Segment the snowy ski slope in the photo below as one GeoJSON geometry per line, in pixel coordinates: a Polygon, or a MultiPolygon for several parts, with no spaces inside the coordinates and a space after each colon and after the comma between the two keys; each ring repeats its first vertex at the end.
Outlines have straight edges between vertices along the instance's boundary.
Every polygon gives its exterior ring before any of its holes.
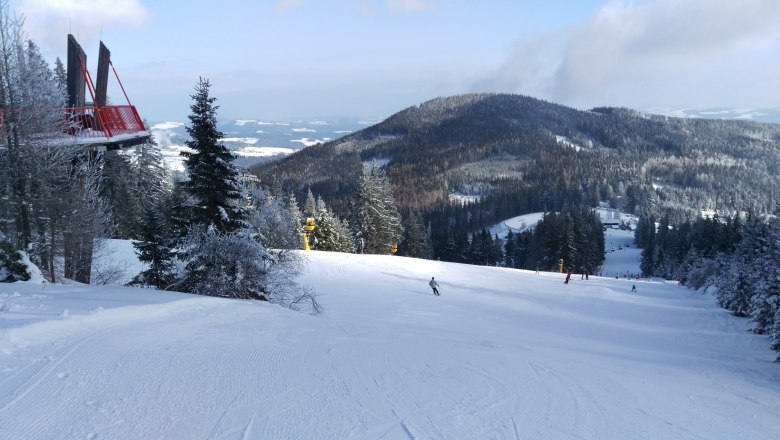
{"type": "Polygon", "coordinates": [[[663,439],[780,439],[780,369],[766,339],[745,331],[747,323],[716,307],[713,298],[666,282],[637,282],[638,292],[631,294],[628,280],[593,277],[564,286],[562,274],[481,267],[399,257],[309,252],[308,272],[301,280],[317,288],[327,311],[316,318],[267,304],[120,287],[23,283],[0,284],[0,439],[663,439]],[[442,297],[433,296],[426,282],[433,276],[440,282],[442,297]]]}

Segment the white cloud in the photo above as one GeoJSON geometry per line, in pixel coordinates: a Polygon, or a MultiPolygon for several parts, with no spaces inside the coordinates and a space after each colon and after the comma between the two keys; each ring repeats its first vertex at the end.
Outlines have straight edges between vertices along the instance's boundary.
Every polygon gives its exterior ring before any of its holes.
{"type": "Polygon", "coordinates": [[[387,5],[389,10],[393,12],[419,12],[431,9],[432,5],[427,2],[420,0],[387,0],[387,5]]]}
{"type": "Polygon", "coordinates": [[[622,0],[612,0],[587,20],[555,34],[542,34],[519,41],[502,66],[475,83],[474,90],[508,91],[534,95],[564,103],[598,105],[624,100],[629,95],[637,102],[671,98],[678,92],[699,100],[704,92],[719,88],[737,88],[745,82],[745,77],[739,74],[736,60],[756,59],[749,67],[755,72],[773,62],[767,56],[761,57],[762,52],[772,53],[773,48],[780,47],[780,2],[776,0],[657,0],[639,2],[622,0]],[[697,85],[695,98],[690,84],[697,85]],[[715,77],[728,82],[718,84],[715,77]],[[658,96],[661,90],[666,96],[658,96]]]}
{"type": "Polygon", "coordinates": [[[278,0],[274,7],[274,12],[278,14],[286,14],[299,8],[304,4],[305,0],[278,0]]]}
{"type": "Polygon", "coordinates": [[[777,38],[780,27],[780,3],[775,0],[745,0],[737,2],[729,0],[661,0],[639,5],[621,0],[615,0],[603,7],[594,18],[571,31],[555,81],[554,87],[557,95],[588,94],[616,81],[661,75],[673,75],[705,64],[735,51],[750,50],[772,38],[777,38]]]}
{"type": "Polygon", "coordinates": [[[26,17],[25,28],[33,40],[52,47],[59,47],[63,45],[67,34],[72,33],[77,36],[80,42],[85,43],[99,38],[104,29],[116,27],[126,27],[137,28],[142,26],[151,18],[148,10],[141,4],[140,0],[21,0],[17,9],[26,17]]]}
{"type": "Polygon", "coordinates": [[[363,15],[377,15],[389,12],[390,13],[418,13],[432,10],[434,7],[435,0],[385,0],[383,6],[380,4],[375,5],[374,2],[362,0],[358,2],[363,15]]]}

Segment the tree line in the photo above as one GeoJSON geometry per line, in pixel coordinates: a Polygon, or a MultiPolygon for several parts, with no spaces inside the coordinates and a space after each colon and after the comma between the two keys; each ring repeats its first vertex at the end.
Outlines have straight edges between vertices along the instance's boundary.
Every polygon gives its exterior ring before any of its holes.
{"type": "Polygon", "coordinates": [[[676,280],[694,289],[715,289],[718,304],[736,316],[748,318],[752,324],[751,329],[755,333],[769,336],[772,350],[780,351],[780,220],[774,216],[766,216],[749,213],[744,218],[739,214],[722,217],[715,215],[675,224],[666,216],[657,221],[653,216],[641,216],[636,232],[636,243],[642,248],[641,267],[644,274],[676,280]]]}
{"type": "Polygon", "coordinates": [[[81,151],[78,144],[62,141],[63,121],[62,110],[66,103],[64,71],[60,60],[52,70],[34,42],[25,38],[21,19],[10,12],[5,2],[0,7],[0,84],[0,244],[17,257],[23,253],[53,281],[64,277],[80,281],[89,281],[94,238],[106,235],[108,215],[106,204],[99,195],[101,158],[81,151]]]}

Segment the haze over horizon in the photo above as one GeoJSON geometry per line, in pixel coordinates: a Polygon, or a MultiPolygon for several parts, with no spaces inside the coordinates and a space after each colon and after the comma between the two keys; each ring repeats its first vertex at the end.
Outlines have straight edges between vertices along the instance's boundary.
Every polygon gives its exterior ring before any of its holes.
{"type": "MultiPolygon", "coordinates": [[[[25,17],[25,29],[49,60],[66,59],[66,35],[72,32],[87,52],[89,70],[94,74],[99,39],[105,41],[127,93],[143,117],[153,121],[186,119],[195,83],[201,76],[210,80],[221,118],[263,118],[356,117],[379,118],[439,96],[473,92],[519,93],[578,108],[607,105],[635,108],[701,108],[710,107],[777,108],[780,91],[780,2],[769,0],[728,1],[724,0],[587,0],[554,5],[528,1],[498,0],[487,5],[461,0],[281,0],[260,2],[234,0],[219,4],[195,0],[182,7],[169,2],[139,0],[9,0],[10,8],[25,17]]],[[[122,92],[109,92],[117,103],[122,92]]]]}

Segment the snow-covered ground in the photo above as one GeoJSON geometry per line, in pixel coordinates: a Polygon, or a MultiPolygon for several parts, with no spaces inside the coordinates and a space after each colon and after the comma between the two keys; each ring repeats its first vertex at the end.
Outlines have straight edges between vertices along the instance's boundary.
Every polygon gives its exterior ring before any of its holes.
{"type": "Polygon", "coordinates": [[[634,243],[634,231],[630,231],[613,229],[608,228],[605,233],[605,249],[607,253],[605,257],[605,261],[601,271],[603,276],[624,278],[633,274],[635,276],[640,273],[639,267],[640,261],[641,251],[634,243]]]}
{"type": "Polygon", "coordinates": [[[91,270],[91,284],[110,284],[123,285],[129,283],[138,274],[147,268],[145,264],[138,260],[133,242],[129,240],[107,239],[98,242],[93,256],[93,260],[91,270]]]}
{"type": "Polygon", "coordinates": [[[308,270],[300,280],[318,290],[327,312],[318,317],[297,313],[269,304],[120,287],[24,283],[0,284],[0,439],[511,439],[777,439],[780,435],[780,369],[764,337],[745,332],[746,322],[716,307],[713,298],[666,282],[637,282],[638,293],[631,293],[629,280],[596,277],[564,285],[562,274],[472,266],[400,257],[309,252],[308,270]],[[434,297],[426,282],[435,275],[443,296],[434,297]]]}
{"type": "Polygon", "coordinates": [[[529,229],[534,229],[545,213],[540,212],[538,213],[534,213],[522,215],[505,220],[493,226],[489,230],[491,236],[495,236],[497,234],[500,238],[505,239],[509,231],[511,230],[513,234],[521,233],[529,229]]]}
{"type": "MultiPolygon", "coordinates": [[[[492,236],[496,234],[501,238],[505,238],[510,229],[513,233],[519,233],[535,227],[537,223],[541,220],[544,214],[543,212],[536,212],[515,217],[502,221],[488,229],[492,236]]],[[[606,224],[624,223],[634,229],[638,220],[636,216],[619,211],[619,210],[602,206],[594,209],[599,216],[602,222],[606,224]]],[[[633,232],[630,233],[633,238],[633,232]]]]}

